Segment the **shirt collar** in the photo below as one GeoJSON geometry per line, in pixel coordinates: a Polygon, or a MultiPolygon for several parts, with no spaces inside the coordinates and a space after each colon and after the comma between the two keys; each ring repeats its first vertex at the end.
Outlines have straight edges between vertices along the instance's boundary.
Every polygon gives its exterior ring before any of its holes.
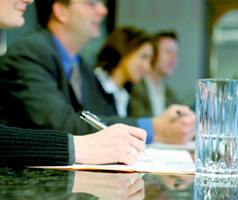
{"type": "Polygon", "coordinates": [[[122,118],[127,116],[127,112],[128,104],[130,97],[129,93],[127,91],[124,87],[120,88],[116,85],[114,81],[107,72],[106,72],[102,69],[99,67],[97,67],[94,71],[95,74],[102,86],[104,90],[107,94],[111,94],[113,95],[116,108],[118,116],[122,117],[122,118]]]}
{"type": "Polygon", "coordinates": [[[119,90],[119,89],[111,77],[103,70],[99,67],[95,68],[94,72],[99,81],[102,86],[104,90],[107,94],[112,94],[117,91],[119,90]]]}
{"type": "Polygon", "coordinates": [[[78,65],[80,64],[80,60],[78,55],[77,55],[73,57],[70,56],[68,52],[60,41],[52,34],[52,37],[57,49],[59,53],[60,59],[63,66],[63,69],[65,73],[68,80],[70,79],[71,74],[71,70],[73,66],[73,64],[77,63],[78,65]]]}

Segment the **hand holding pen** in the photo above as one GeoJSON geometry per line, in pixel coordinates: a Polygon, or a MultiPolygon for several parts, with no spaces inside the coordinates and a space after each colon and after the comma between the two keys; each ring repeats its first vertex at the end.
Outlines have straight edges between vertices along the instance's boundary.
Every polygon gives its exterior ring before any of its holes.
{"type": "Polygon", "coordinates": [[[106,125],[98,118],[94,115],[88,112],[83,112],[85,113],[81,113],[81,118],[92,125],[99,124],[97,128],[102,130],[96,133],[90,135],[91,137],[89,141],[88,137],[81,136],[81,140],[74,146],[79,146],[83,149],[87,149],[87,151],[83,151],[79,152],[80,156],[78,160],[76,160],[77,163],[94,164],[117,163],[134,164],[138,158],[140,153],[144,150],[145,146],[146,132],[142,129],[126,125],[121,124],[117,124],[110,126],[106,128],[106,125]]]}
{"type": "Polygon", "coordinates": [[[157,141],[170,144],[185,144],[189,141],[194,138],[195,134],[195,114],[189,107],[181,105],[173,105],[169,107],[168,107],[164,113],[160,116],[154,119],[153,118],[154,132],[156,133],[154,136],[154,140],[157,141]]]}
{"type": "Polygon", "coordinates": [[[171,119],[171,122],[175,122],[177,120],[181,117],[186,115],[187,114],[179,110],[176,111],[177,116],[171,119]]]}

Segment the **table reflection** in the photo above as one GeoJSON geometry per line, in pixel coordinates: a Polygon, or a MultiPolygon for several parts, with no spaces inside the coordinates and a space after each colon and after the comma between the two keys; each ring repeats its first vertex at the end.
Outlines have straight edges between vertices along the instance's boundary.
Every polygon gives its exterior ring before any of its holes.
{"type": "Polygon", "coordinates": [[[172,176],[153,174],[127,173],[94,172],[92,171],[73,171],[44,169],[20,169],[0,168],[0,199],[9,200],[17,199],[18,200],[24,199],[25,200],[32,199],[36,200],[40,199],[55,200],[67,199],[72,200],[94,200],[98,199],[107,200],[139,200],[146,199],[153,200],[157,199],[164,200],[189,200],[193,199],[193,176],[172,176]]]}
{"type": "Polygon", "coordinates": [[[237,200],[238,198],[238,179],[237,177],[233,178],[215,178],[207,177],[197,176],[195,177],[194,186],[194,200],[218,200],[222,199],[226,200],[237,200]]]}
{"type": "Polygon", "coordinates": [[[179,176],[163,175],[150,174],[150,175],[145,177],[145,193],[146,199],[153,200],[192,200],[193,198],[193,185],[194,177],[192,176],[179,176]]]}
{"type": "Polygon", "coordinates": [[[122,200],[136,199],[141,200],[145,198],[144,191],[144,182],[142,178],[141,180],[141,175],[137,173],[110,173],[90,172],[86,172],[76,171],[75,174],[74,185],[72,191],[74,193],[87,193],[104,200],[122,200]]]}

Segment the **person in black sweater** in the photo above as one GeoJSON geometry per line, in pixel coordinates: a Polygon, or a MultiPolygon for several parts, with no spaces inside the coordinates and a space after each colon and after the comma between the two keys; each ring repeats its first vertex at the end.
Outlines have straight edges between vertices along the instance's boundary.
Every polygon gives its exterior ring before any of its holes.
{"type": "MultiPolygon", "coordinates": [[[[64,165],[76,163],[95,164],[114,163],[118,162],[128,164],[133,164],[139,156],[139,154],[145,147],[146,132],[141,129],[121,124],[117,124],[93,134],[82,136],[74,136],[71,134],[66,132],[50,130],[42,130],[24,129],[12,127],[8,127],[4,125],[0,125],[0,166],[13,166],[46,165],[64,165]]],[[[1,0],[0,5],[0,28],[13,28],[22,26],[24,22],[23,14],[27,5],[33,2],[35,0],[1,0]]]]}

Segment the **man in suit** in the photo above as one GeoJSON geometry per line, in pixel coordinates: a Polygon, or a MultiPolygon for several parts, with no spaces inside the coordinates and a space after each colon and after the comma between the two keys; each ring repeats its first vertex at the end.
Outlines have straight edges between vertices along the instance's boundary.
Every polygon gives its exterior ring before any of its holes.
{"type": "MultiPolygon", "coordinates": [[[[15,167],[38,165],[64,165],[76,163],[85,163],[98,164],[118,162],[128,164],[133,164],[139,156],[139,152],[143,151],[145,147],[145,142],[146,134],[144,130],[120,124],[114,125],[94,134],[82,136],[74,136],[68,132],[49,130],[23,129],[12,127],[8,127],[0,124],[0,166],[15,167]]],[[[23,25],[25,21],[23,15],[28,5],[34,1],[32,0],[0,0],[0,29],[7,29],[19,27],[23,25]]]]}
{"type": "MultiPolygon", "coordinates": [[[[25,37],[10,48],[4,60],[4,65],[0,70],[1,91],[4,97],[0,99],[4,109],[3,115],[7,120],[9,125],[15,126],[37,128],[44,128],[68,131],[74,134],[86,134],[95,130],[79,119],[78,113],[87,107],[84,101],[85,95],[91,95],[95,100],[95,105],[97,105],[97,92],[94,86],[94,78],[78,54],[83,47],[90,41],[100,35],[100,24],[107,12],[106,8],[100,0],[36,0],[39,22],[44,29],[25,37]],[[75,87],[71,82],[73,67],[76,63],[80,67],[79,71],[80,93],[80,98],[75,92],[75,87]]],[[[138,126],[147,130],[147,143],[157,140],[170,143],[185,143],[195,136],[195,116],[191,115],[191,111],[187,109],[187,114],[185,127],[178,123],[177,127],[167,128],[171,120],[166,115],[162,118],[144,119],[129,118],[123,119],[116,117],[101,117],[108,125],[120,122],[135,126],[138,126]]]]}
{"type": "Polygon", "coordinates": [[[1,69],[1,75],[3,82],[2,88],[7,98],[2,99],[5,110],[4,114],[8,121],[8,125],[29,128],[45,128],[68,131],[77,135],[79,131],[82,135],[96,130],[80,119],[78,114],[82,107],[81,103],[77,99],[69,82],[71,67],[74,63],[81,62],[80,67],[82,86],[82,91],[86,96],[88,90],[93,91],[89,86],[85,84],[90,75],[84,63],[77,54],[83,46],[92,39],[99,36],[100,23],[105,15],[107,14],[107,10],[102,3],[98,2],[93,7],[87,3],[75,2],[68,6],[61,1],[41,0],[36,3],[40,25],[45,28],[30,35],[15,44],[9,51],[4,61],[5,65],[1,69]],[[52,4],[52,12],[48,9],[49,22],[47,18],[47,14],[42,13],[46,7],[50,8],[50,4],[52,4]],[[73,39],[69,40],[69,36],[68,31],[73,39]],[[8,69],[15,72],[17,73],[9,73],[8,69]],[[79,29],[74,29],[72,23],[79,29]],[[87,9],[85,12],[80,9],[87,9]],[[12,101],[9,107],[9,101],[12,101]],[[67,10],[67,13],[63,13],[67,10]],[[15,113],[13,117],[12,113],[15,113]]]}
{"type": "Polygon", "coordinates": [[[162,114],[167,108],[173,104],[180,104],[179,100],[178,100],[174,94],[165,82],[166,78],[172,75],[177,65],[178,43],[176,33],[169,31],[164,31],[155,34],[154,39],[155,55],[152,64],[152,68],[142,81],[133,85],[132,89],[131,96],[130,106],[132,114],[135,117],[148,116],[153,117],[162,115],[162,114]]]}

